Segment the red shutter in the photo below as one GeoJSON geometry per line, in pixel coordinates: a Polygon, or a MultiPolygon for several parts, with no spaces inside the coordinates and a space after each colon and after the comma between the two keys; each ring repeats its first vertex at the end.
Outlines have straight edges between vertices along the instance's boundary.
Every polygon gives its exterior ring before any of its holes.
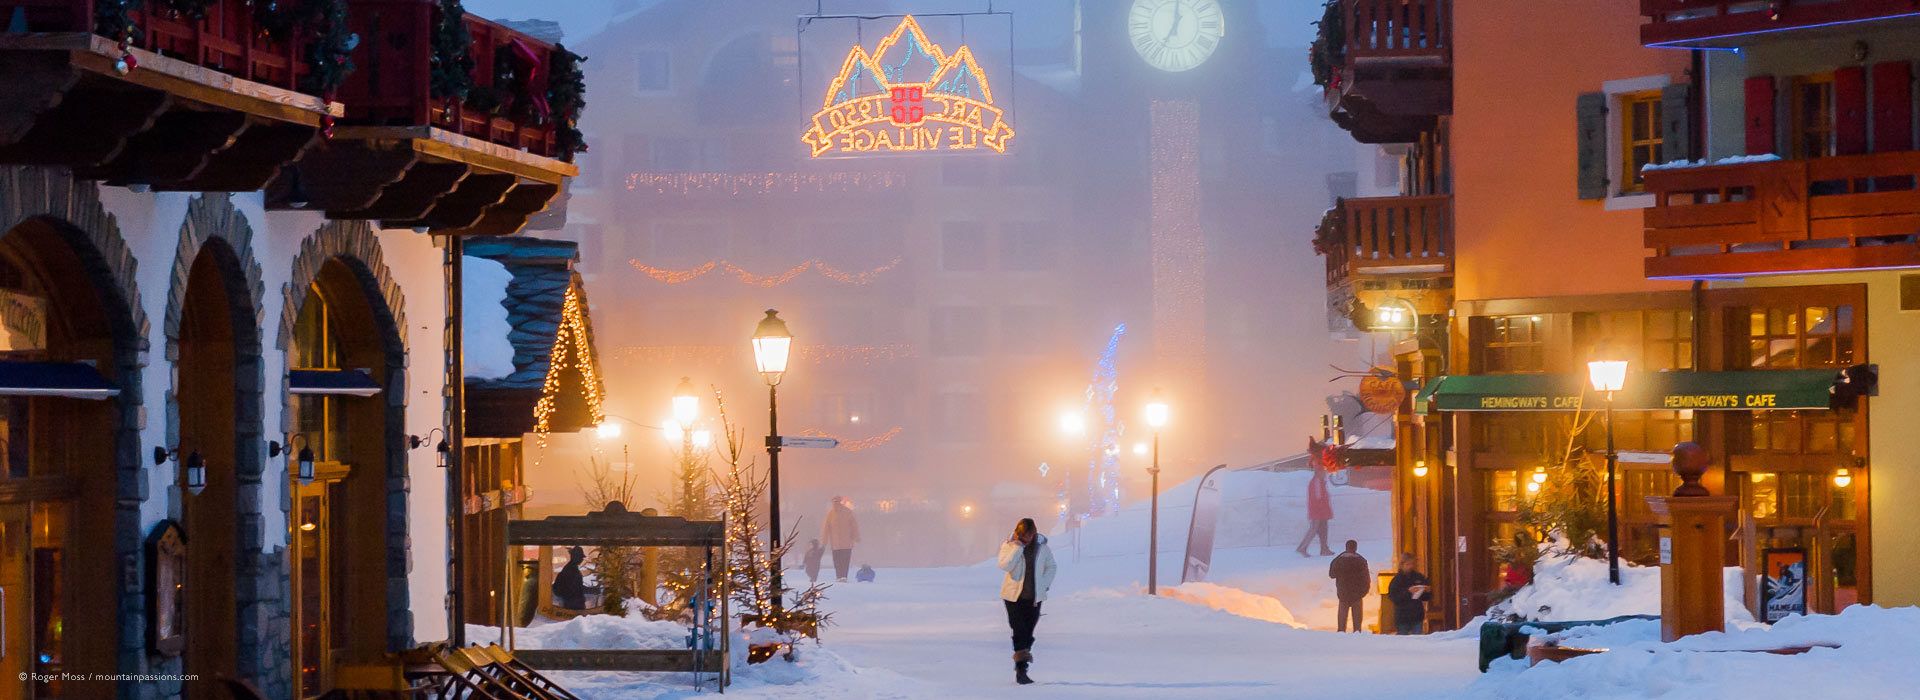
{"type": "Polygon", "coordinates": [[[1867,152],[1867,118],[1865,76],[1865,68],[1858,66],[1836,69],[1834,82],[1836,155],[1862,154],[1867,152]]]}
{"type": "Polygon", "coordinates": [[[1755,76],[1745,80],[1745,99],[1746,151],[1749,156],[1775,153],[1775,123],[1774,76],[1755,76]]]}
{"type": "Polygon", "coordinates": [[[1873,151],[1878,152],[1894,152],[1911,150],[1913,145],[1912,123],[1913,117],[1911,66],[1906,60],[1878,64],[1872,68],[1874,125],[1873,132],[1873,151]]]}

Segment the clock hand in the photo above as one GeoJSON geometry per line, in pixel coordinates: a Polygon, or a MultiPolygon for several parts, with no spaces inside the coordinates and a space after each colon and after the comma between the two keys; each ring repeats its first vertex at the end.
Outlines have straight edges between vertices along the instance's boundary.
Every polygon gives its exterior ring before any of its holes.
{"type": "Polygon", "coordinates": [[[1179,0],[1176,0],[1174,6],[1174,19],[1164,40],[1170,42],[1177,32],[1182,16],[1180,12],[1179,0]]]}

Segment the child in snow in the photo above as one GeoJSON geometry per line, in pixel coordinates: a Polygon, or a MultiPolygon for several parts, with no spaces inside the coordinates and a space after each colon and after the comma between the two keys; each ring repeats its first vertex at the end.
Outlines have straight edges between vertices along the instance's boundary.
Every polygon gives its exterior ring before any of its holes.
{"type": "Polygon", "coordinates": [[[804,569],[809,578],[809,582],[817,582],[825,550],[818,538],[810,541],[810,545],[805,555],[805,564],[804,569]]]}
{"type": "Polygon", "coordinates": [[[870,565],[863,564],[857,572],[856,577],[856,582],[873,582],[875,578],[875,572],[870,565]]]}
{"type": "Polygon", "coordinates": [[[1045,537],[1039,534],[1032,518],[1023,518],[1016,526],[1012,536],[1000,546],[997,562],[1004,575],[1001,591],[1012,633],[1013,655],[1016,672],[1016,682],[1023,685],[1033,683],[1027,672],[1032,659],[1031,648],[1034,642],[1033,632],[1040,615],[1040,610],[1056,572],[1056,562],[1045,537]]]}

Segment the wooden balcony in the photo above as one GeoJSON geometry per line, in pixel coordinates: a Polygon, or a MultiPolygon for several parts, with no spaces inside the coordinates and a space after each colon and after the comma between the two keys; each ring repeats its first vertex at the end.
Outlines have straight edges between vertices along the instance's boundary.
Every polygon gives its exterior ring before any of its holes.
{"type": "Polygon", "coordinates": [[[364,42],[354,55],[356,66],[341,88],[339,99],[348,106],[345,117],[331,138],[268,187],[269,208],[323,210],[329,218],[378,220],[387,227],[408,227],[469,235],[505,235],[517,232],[557,196],[563,179],[576,174],[567,116],[552,106],[554,71],[568,63],[558,47],[470,14],[459,20],[470,40],[464,55],[471,60],[466,85],[435,84],[433,69],[436,61],[460,65],[459,56],[436,56],[432,38],[444,17],[438,0],[349,0],[349,26],[360,36],[382,38],[364,42]]]}
{"type": "Polygon", "coordinates": [[[305,58],[309,47],[324,39],[321,29],[295,13],[276,15],[260,12],[241,0],[213,0],[202,19],[164,12],[132,10],[117,18],[93,0],[0,0],[0,13],[16,31],[0,33],[0,75],[5,75],[5,97],[0,99],[0,163],[66,166],[78,177],[120,185],[199,191],[247,191],[259,189],[318,139],[326,120],[345,113],[322,97],[325,81],[315,79],[305,58]]]}
{"type": "Polygon", "coordinates": [[[1641,42],[1648,47],[1726,48],[1743,46],[1775,38],[1804,38],[1859,32],[1899,23],[1905,26],[1920,26],[1920,6],[1909,0],[1774,0],[1767,2],[1752,0],[1641,0],[1641,13],[1651,21],[1641,26],[1641,42]]]}
{"type": "Polygon", "coordinates": [[[1451,113],[1451,0],[1340,0],[1322,24],[1316,48],[1330,64],[1331,75],[1324,92],[1332,119],[1363,143],[1413,142],[1422,132],[1432,129],[1436,117],[1451,113]]]}
{"type": "Polygon", "coordinates": [[[1443,314],[1452,304],[1453,245],[1451,195],[1416,196],[1342,199],[1326,213],[1316,231],[1315,250],[1326,258],[1330,311],[1338,315],[1350,314],[1353,302],[1372,309],[1397,300],[1410,301],[1422,315],[1443,314]]]}
{"type": "Polygon", "coordinates": [[[1655,195],[1656,205],[1645,212],[1646,275],[1650,278],[1698,279],[1796,272],[1920,267],[1920,152],[1908,151],[1797,160],[1772,161],[1648,171],[1645,178],[1647,191],[1655,195]]]}

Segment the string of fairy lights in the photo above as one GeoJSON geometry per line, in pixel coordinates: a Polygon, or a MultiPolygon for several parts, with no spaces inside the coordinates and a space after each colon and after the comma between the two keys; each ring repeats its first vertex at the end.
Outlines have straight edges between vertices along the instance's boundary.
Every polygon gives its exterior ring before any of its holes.
{"type": "Polygon", "coordinates": [[[543,384],[542,395],[535,407],[537,445],[544,448],[551,430],[552,415],[556,412],[559,393],[562,389],[562,377],[569,368],[579,371],[589,415],[589,425],[598,425],[606,418],[602,408],[603,390],[597,371],[586,322],[585,311],[581,303],[577,285],[569,285],[563,302],[561,317],[543,384]]]}
{"type": "Polygon", "coordinates": [[[838,283],[862,286],[869,284],[882,274],[898,266],[903,260],[897,257],[886,264],[860,272],[842,271],[818,259],[808,260],[777,274],[757,274],[725,260],[710,261],[694,267],[681,269],[668,269],[648,265],[637,259],[628,260],[630,265],[653,280],[667,284],[681,284],[698,279],[718,270],[723,270],[745,284],[767,288],[785,285],[811,269],[821,276],[838,283]]]}
{"type": "Polygon", "coordinates": [[[1163,376],[1196,379],[1205,373],[1205,243],[1202,229],[1198,146],[1199,118],[1197,103],[1190,100],[1154,101],[1150,107],[1151,127],[1150,158],[1152,166],[1151,187],[1150,259],[1153,282],[1153,345],[1156,364],[1163,376]]]}
{"type": "Polygon", "coordinates": [[[791,172],[743,173],[700,172],[696,173],[661,173],[641,172],[629,173],[625,178],[625,189],[643,194],[681,196],[701,194],[720,194],[732,196],[765,196],[781,194],[824,194],[873,192],[904,186],[908,181],[907,173],[897,171],[841,171],[812,173],[791,172]]]}
{"type": "Polygon", "coordinates": [[[847,452],[858,452],[876,448],[886,444],[902,433],[904,427],[896,426],[883,433],[863,439],[851,440],[810,428],[800,431],[801,436],[834,438],[839,444],[836,449],[847,452]]]}

